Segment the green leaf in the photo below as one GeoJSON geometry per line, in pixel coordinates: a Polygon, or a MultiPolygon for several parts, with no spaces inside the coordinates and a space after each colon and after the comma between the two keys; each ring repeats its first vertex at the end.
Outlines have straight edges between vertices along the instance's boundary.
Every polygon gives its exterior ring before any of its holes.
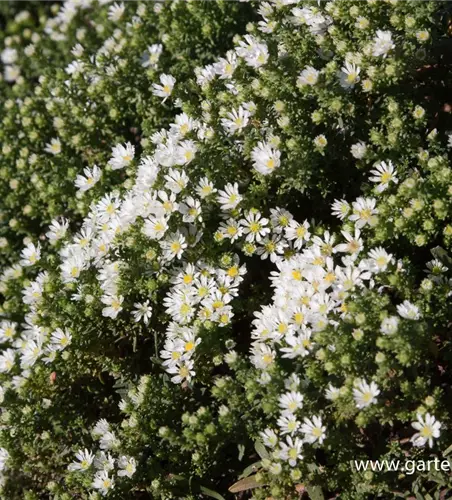
{"type": "Polygon", "coordinates": [[[200,489],[203,494],[212,498],[214,498],[218,500],[225,500],[223,496],[216,492],[203,486],[200,486],[200,489]]]}
{"type": "Polygon", "coordinates": [[[229,488],[229,492],[233,493],[237,493],[248,490],[261,487],[266,485],[264,483],[260,483],[255,480],[255,475],[248,477],[242,479],[235,483],[229,488]]]}
{"type": "Polygon", "coordinates": [[[256,452],[257,452],[261,459],[264,459],[269,458],[269,455],[265,447],[261,441],[257,440],[256,440],[254,444],[256,452]]]}
{"type": "Polygon", "coordinates": [[[255,472],[260,468],[262,464],[261,461],[259,461],[252,464],[245,468],[243,472],[239,477],[239,479],[241,479],[247,477],[254,472],[255,472]]]}
{"type": "Polygon", "coordinates": [[[309,496],[311,500],[323,500],[325,499],[324,495],[320,486],[307,486],[306,488],[308,492],[309,496]]]}
{"type": "Polygon", "coordinates": [[[238,447],[239,452],[238,459],[240,461],[241,461],[244,455],[245,451],[245,446],[243,444],[239,444],[238,447]]]}
{"type": "Polygon", "coordinates": [[[452,445],[451,445],[443,452],[443,456],[446,456],[452,452],[452,445]]]}

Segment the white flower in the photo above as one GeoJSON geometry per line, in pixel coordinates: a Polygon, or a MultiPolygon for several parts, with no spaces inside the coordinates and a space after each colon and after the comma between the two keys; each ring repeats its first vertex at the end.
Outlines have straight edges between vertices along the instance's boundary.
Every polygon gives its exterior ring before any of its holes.
{"type": "Polygon", "coordinates": [[[156,68],[161,54],[163,50],[163,46],[160,44],[154,44],[147,47],[147,52],[143,59],[142,66],[145,68],[150,67],[154,69],[156,68]]]}
{"type": "Polygon", "coordinates": [[[123,15],[125,11],[125,6],[122,2],[121,4],[116,3],[109,7],[108,12],[108,19],[115,22],[119,21],[123,15]]]}
{"type": "Polygon", "coordinates": [[[5,350],[0,354],[0,373],[6,373],[10,371],[13,367],[15,363],[15,350],[9,348],[5,350]]]}
{"type": "Polygon", "coordinates": [[[375,382],[371,382],[370,386],[365,380],[361,380],[353,390],[353,394],[356,405],[359,409],[364,408],[372,404],[376,403],[377,399],[376,398],[380,393],[378,387],[375,382]]]}
{"type": "Polygon", "coordinates": [[[398,305],[397,307],[397,311],[399,315],[403,318],[412,320],[416,320],[420,319],[421,315],[418,307],[413,304],[407,300],[406,299],[403,303],[398,305]]]}
{"type": "Polygon", "coordinates": [[[133,312],[134,321],[138,323],[141,319],[147,325],[152,315],[152,306],[149,305],[149,300],[147,300],[143,303],[134,303],[134,307],[136,308],[133,312]]]}
{"type": "Polygon", "coordinates": [[[244,58],[247,64],[248,65],[255,68],[258,68],[266,64],[269,55],[267,45],[259,41],[251,35],[245,35],[243,40],[239,41],[239,45],[236,49],[237,56],[244,58]]]}
{"type": "Polygon", "coordinates": [[[94,455],[87,449],[83,450],[79,450],[76,454],[77,461],[72,462],[68,467],[68,471],[75,471],[79,470],[81,471],[85,471],[89,469],[94,460],[94,455]]]}
{"type": "Polygon", "coordinates": [[[190,196],[185,199],[183,203],[180,203],[179,207],[179,211],[183,216],[183,222],[193,223],[197,221],[202,221],[201,212],[201,205],[200,201],[190,196]]]}
{"type": "Polygon", "coordinates": [[[420,414],[417,414],[417,421],[412,423],[413,428],[418,431],[412,436],[411,441],[414,446],[420,447],[424,446],[428,443],[429,447],[433,447],[433,439],[439,438],[440,434],[441,423],[435,419],[433,415],[426,413],[425,417],[420,414]]]}
{"type": "Polygon", "coordinates": [[[300,86],[314,86],[318,81],[319,73],[320,72],[311,66],[307,66],[300,74],[297,80],[297,84],[300,86]]]}
{"type": "Polygon", "coordinates": [[[300,423],[293,414],[286,414],[288,415],[283,415],[278,419],[277,424],[281,431],[281,435],[288,434],[293,435],[299,429],[300,423]]]}
{"type": "Polygon", "coordinates": [[[57,350],[63,350],[71,343],[72,337],[71,333],[67,329],[63,331],[61,328],[57,328],[51,335],[51,342],[53,347],[57,350]]]}
{"type": "Polygon", "coordinates": [[[70,257],[63,262],[60,267],[62,278],[65,283],[71,283],[76,281],[80,275],[81,272],[87,268],[87,263],[83,254],[81,253],[76,253],[70,257]]]}
{"type": "Polygon", "coordinates": [[[5,65],[10,64],[14,64],[17,60],[18,55],[17,54],[17,50],[12,48],[6,47],[2,52],[0,57],[2,61],[5,65]]]}
{"type": "Polygon", "coordinates": [[[168,221],[166,217],[160,217],[158,218],[152,217],[144,221],[144,226],[142,230],[143,234],[144,234],[150,238],[158,240],[162,238],[166,232],[168,228],[168,221]]]}
{"type": "Polygon", "coordinates": [[[339,218],[341,220],[343,220],[349,213],[351,208],[349,204],[346,200],[335,200],[335,201],[332,205],[332,214],[339,218]]]}
{"type": "Polygon", "coordinates": [[[163,257],[167,260],[171,260],[175,258],[180,259],[184,251],[188,247],[184,236],[181,233],[177,232],[175,233],[171,233],[166,239],[161,242],[161,246],[163,251],[163,257]]]}
{"type": "Polygon", "coordinates": [[[69,224],[68,220],[62,217],[61,222],[56,219],[54,219],[49,227],[49,231],[46,233],[46,237],[52,242],[56,242],[64,237],[67,231],[69,224]]]}
{"type": "Polygon", "coordinates": [[[391,335],[397,332],[399,321],[398,317],[394,316],[390,316],[388,317],[383,319],[380,326],[380,330],[383,334],[387,335],[391,335]]]}
{"type": "Polygon", "coordinates": [[[36,246],[32,243],[30,243],[22,250],[21,255],[22,259],[19,263],[23,266],[31,266],[35,264],[40,260],[41,256],[41,250],[40,243],[36,246]]]}
{"type": "Polygon", "coordinates": [[[3,471],[6,467],[6,463],[9,457],[9,455],[8,451],[4,448],[0,448],[0,471],[3,471]]]}
{"type": "Polygon", "coordinates": [[[371,260],[372,268],[375,272],[382,272],[386,270],[388,265],[394,260],[392,254],[388,254],[382,247],[380,247],[371,250],[368,255],[371,260]]]}
{"type": "MultiPolygon", "coordinates": [[[[170,169],[164,177],[166,181],[165,186],[168,189],[173,193],[177,194],[181,192],[188,185],[189,179],[186,173],[182,169],[182,171],[174,169],[170,169]]],[[[160,196],[161,191],[158,195],[160,196]]]]}
{"type": "Polygon", "coordinates": [[[135,154],[135,149],[129,141],[124,146],[119,144],[112,148],[112,156],[109,161],[113,171],[114,170],[121,169],[129,165],[133,159],[135,154]]]}
{"type": "Polygon", "coordinates": [[[165,74],[161,74],[159,78],[161,85],[153,83],[153,91],[152,91],[155,96],[162,97],[164,98],[163,102],[171,95],[175,84],[176,80],[173,76],[165,74]]]}
{"type": "Polygon", "coordinates": [[[174,376],[171,379],[172,382],[177,384],[181,383],[186,380],[186,381],[190,381],[195,374],[195,372],[193,369],[194,364],[192,360],[187,360],[184,364],[178,365],[170,366],[167,371],[174,376]]]}
{"type": "Polygon", "coordinates": [[[382,161],[375,166],[375,169],[369,172],[374,175],[369,180],[379,184],[376,189],[379,194],[388,188],[390,182],[398,183],[398,180],[396,176],[396,172],[393,165],[391,161],[386,162],[382,161]]]}
{"type": "Polygon", "coordinates": [[[84,168],[84,176],[79,174],[77,176],[74,183],[76,187],[78,187],[80,192],[84,192],[90,189],[99,181],[102,174],[101,169],[95,165],[94,165],[92,169],[88,168],[89,167],[84,168]]]}
{"type": "Polygon", "coordinates": [[[293,467],[296,465],[297,461],[304,459],[301,453],[303,441],[296,437],[293,440],[289,435],[286,439],[286,442],[280,442],[280,455],[282,459],[288,461],[289,465],[293,467]]]}
{"type": "Polygon", "coordinates": [[[314,415],[311,419],[304,417],[304,422],[301,427],[301,432],[305,434],[304,440],[309,443],[313,443],[317,441],[322,444],[326,436],[325,431],[326,431],[326,427],[322,425],[322,421],[320,417],[314,415]]]}
{"type": "Polygon", "coordinates": [[[296,391],[291,391],[280,396],[279,401],[279,406],[284,412],[291,413],[295,413],[297,410],[302,408],[303,404],[303,395],[296,391]]]}
{"type": "Polygon", "coordinates": [[[123,476],[132,477],[136,470],[136,462],[134,458],[132,457],[121,456],[118,461],[118,466],[120,469],[118,472],[118,476],[121,477],[123,476]]]}
{"type": "Polygon", "coordinates": [[[61,153],[61,143],[59,139],[57,138],[53,138],[50,143],[47,143],[45,149],[43,150],[54,155],[57,155],[61,153]]]}
{"type": "Polygon", "coordinates": [[[360,68],[354,64],[346,61],[344,65],[339,73],[340,84],[343,88],[347,89],[354,88],[355,84],[359,82],[360,78],[359,79],[360,68]]]}
{"type": "Polygon", "coordinates": [[[220,58],[217,62],[213,64],[213,68],[220,79],[227,79],[231,78],[237,66],[237,57],[234,51],[231,50],[226,53],[226,58],[220,58]]]}
{"type": "Polygon", "coordinates": [[[13,339],[16,333],[16,323],[14,323],[10,321],[2,321],[0,324],[0,342],[7,342],[13,339]]]}
{"type": "Polygon", "coordinates": [[[391,50],[395,48],[395,46],[392,40],[392,35],[390,31],[377,30],[377,32],[373,42],[372,53],[375,56],[381,56],[386,57],[387,53],[391,50]]]}
{"type": "Polygon", "coordinates": [[[327,146],[328,142],[325,136],[326,135],[321,134],[317,136],[316,136],[313,141],[316,147],[320,149],[324,149],[327,146]]]}
{"type": "Polygon", "coordinates": [[[99,471],[105,471],[107,472],[113,470],[115,465],[115,460],[110,453],[106,454],[103,450],[96,455],[96,456],[94,460],[94,467],[99,471]]]}
{"type": "Polygon", "coordinates": [[[299,250],[305,242],[309,241],[310,236],[309,230],[310,224],[306,221],[303,222],[303,224],[300,224],[296,221],[292,219],[289,223],[289,226],[285,228],[285,232],[286,238],[290,241],[294,241],[294,247],[299,250]]]}
{"type": "Polygon", "coordinates": [[[349,220],[354,221],[357,228],[361,228],[368,224],[373,225],[376,221],[376,214],[379,212],[376,208],[376,200],[372,198],[365,198],[359,197],[356,201],[352,203],[353,209],[353,213],[349,216],[349,220]]]}
{"type": "Polygon", "coordinates": [[[360,141],[360,142],[356,143],[351,146],[351,153],[354,158],[359,159],[363,159],[366,154],[367,150],[367,146],[364,142],[360,141]]]}
{"type": "Polygon", "coordinates": [[[223,237],[230,239],[232,243],[237,240],[243,233],[243,229],[240,225],[238,221],[232,218],[231,218],[226,221],[220,224],[219,231],[223,237]]]}
{"type": "Polygon", "coordinates": [[[107,470],[103,470],[97,472],[94,477],[94,479],[92,483],[92,487],[100,491],[105,496],[108,492],[114,488],[114,482],[113,478],[110,478],[107,470]]]}
{"type": "Polygon", "coordinates": [[[258,212],[249,212],[244,219],[239,220],[244,232],[242,233],[246,235],[246,241],[251,242],[261,242],[263,237],[270,232],[270,228],[268,228],[268,219],[262,217],[262,215],[258,212]]]}
{"type": "Polygon", "coordinates": [[[110,424],[104,419],[100,419],[95,425],[92,432],[94,436],[101,436],[110,430],[110,424]]]}
{"type": "Polygon", "coordinates": [[[123,309],[122,305],[124,298],[123,296],[110,295],[106,295],[101,298],[102,303],[108,306],[102,309],[102,315],[105,317],[109,317],[115,319],[119,313],[123,309]]]}
{"type": "Polygon", "coordinates": [[[203,178],[199,180],[198,186],[196,187],[196,191],[199,197],[202,199],[206,198],[217,191],[214,186],[212,182],[206,177],[203,177],[203,178]]]}
{"type": "Polygon", "coordinates": [[[251,153],[251,157],[253,161],[253,166],[255,170],[264,175],[272,174],[280,165],[280,158],[281,154],[279,150],[273,148],[268,144],[263,142],[259,142],[257,146],[253,148],[251,153]]]}
{"type": "Polygon", "coordinates": [[[221,206],[222,210],[231,210],[237,207],[237,206],[243,198],[239,193],[238,186],[237,182],[233,184],[227,183],[224,190],[219,191],[217,199],[221,206]]]}
{"type": "Polygon", "coordinates": [[[99,445],[102,450],[107,450],[115,448],[117,448],[120,444],[114,432],[110,431],[106,431],[101,437],[99,441],[99,445]]]}
{"type": "Polygon", "coordinates": [[[236,110],[234,109],[226,114],[226,117],[221,119],[221,123],[223,127],[229,134],[233,134],[240,131],[248,125],[250,116],[251,116],[250,112],[246,110],[241,106],[236,110]]]}
{"type": "Polygon", "coordinates": [[[266,428],[265,431],[261,432],[260,435],[262,437],[264,445],[269,448],[274,448],[278,443],[278,437],[275,432],[271,429],[266,428]]]}
{"type": "Polygon", "coordinates": [[[326,388],[325,396],[328,400],[333,401],[337,399],[339,397],[340,393],[340,389],[339,389],[335,387],[330,383],[327,389],[326,388]]]}

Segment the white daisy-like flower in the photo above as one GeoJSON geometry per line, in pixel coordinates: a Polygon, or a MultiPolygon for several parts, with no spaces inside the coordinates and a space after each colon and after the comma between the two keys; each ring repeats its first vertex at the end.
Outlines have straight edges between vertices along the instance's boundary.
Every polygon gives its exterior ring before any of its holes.
{"type": "Polygon", "coordinates": [[[161,74],[159,78],[160,84],[153,83],[153,89],[152,93],[156,96],[164,98],[163,103],[172,93],[176,80],[173,76],[165,74],[161,74]]]}
{"type": "Polygon", "coordinates": [[[152,315],[152,306],[149,305],[149,300],[144,301],[146,302],[140,303],[134,303],[135,310],[133,312],[134,321],[138,323],[139,321],[143,320],[143,322],[147,325],[152,315]]]}
{"type": "Polygon", "coordinates": [[[322,444],[326,436],[325,432],[327,427],[323,426],[321,418],[318,416],[314,416],[310,419],[305,417],[302,425],[300,430],[304,434],[304,438],[305,442],[312,443],[316,442],[316,441],[320,444],[322,444]]]}
{"type": "Polygon", "coordinates": [[[281,395],[279,399],[279,406],[283,412],[291,413],[291,414],[302,408],[303,404],[303,395],[299,392],[295,391],[291,391],[281,395]]]}
{"type": "Polygon", "coordinates": [[[132,457],[121,456],[118,461],[118,466],[120,470],[118,471],[118,475],[119,477],[123,477],[125,476],[131,478],[135,472],[136,470],[136,462],[134,458],[132,457]]]}
{"type": "Polygon", "coordinates": [[[280,165],[280,158],[281,154],[280,151],[263,142],[259,142],[257,146],[253,148],[251,153],[251,157],[253,161],[253,166],[256,171],[264,175],[268,175],[274,172],[280,165]]]}
{"type": "Polygon", "coordinates": [[[367,150],[367,146],[363,141],[359,141],[361,142],[356,143],[351,146],[351,153],[354,158],[359,159],[363,159],[366,154],[367,150]]]}
{"type": "Polygon", "coordinates": [[[349,218],[350,221],[354,221],[357,228],[361,228],[367,225],[373,225],[376,221],[376,215],[378,214],[378,210],[376,207],[376,200],[372,198],[367,198],[359,197],[356,201],[352,203],[353,211],[349,218]]]}
{"type": "Polygon", "coordinates": [[[231,210],[236,208],[238,204],[242,201],[243,197],[239,193],[238,184],[236,183],[232,184],[228,183],[223,190],[218,191],[217,199],[221,206],[222,210],[231,210]]]}
{"type": "Polygon", "coordinates": [[[373,182],[378,183],[376,190],[379,194],[386,190],[391,182],[398,184],[398,179],[396,175],[396,171],[391,161],[386,162],[382,161],[376,165],[374,169],[369,172],[373,175],[368,179],[373,182]]]}
{"type": "Polygon", "coordinates": [[[354,87],[356,83],[358,83],[360,79],[359,75],[361,71],[359,67],[352,63],[346,61],[344,65],[338,75],[340,80],[340,86],[346,89],[350,89],[354,87]]]}
{"type": "Polygon", "coordinates": [[[56,155],[60,154],[62,149],[61,142],[59,138],[52,138],[49,144],[48,142],[44,150],[45,151],[56,156],[56,155]]]}
{"type": "Polygon", "coordinates": [[[432,415],[426,412],[425,416],[420,415],[422,414],[417,414],[417,421],[413,422],[412,426],[417,432],[412,436],[411,441],[415,447],[423,447],[428,443],[429,447],[433,447],[433,440],[439,438],[440,434],[440,429],[442,424],[432,415]]]}
{"type": "Polygon", "coordinates": [[[67,329],[63,330],[61,328],[57,328],[53,333],[52,331],[51,339],[51,343],[54,348],[61,351],[63,350],[71,343],[72,337],[71,333],[67,329]]]}
{"type": "Polygon", "coordinates": [[[108,471],[102,470],[95,473],[94,479],[91,485],[93,488],[99,490],[103,495],[107,495],[115,486],[113,478],[109,477],[108,471]]]}
{"type": "Polygon", "coordinates": [[[295,467],[298,461],[303,459],[303,455],[301,454],[303,441],[296,437],[293,440],[289,435],[284,443],[283,440],[280,444],[280,455],[282,459],[287,461],[291,467],[295,467]]]}
{"type": "Polygon", "coordinates": [[[21,252],[21,258],[20,264],[27,267],[36,264],[40,260],[41,256],[41,248],[39,243],[35,246],[33,243],[29,243],[21,252]]]}
{"type": "Polygon", "coordinates": [[[116,170],[121,169],[129,165],[133,159],[135,154],[135,149],[133,145],[128,141],[125,145],[119,144],[112,148],[112,156],[109,161],[109,163],[111,166],[112,170],[116,170]]]}
{"type": "Polygon", "coordinates": [[[297,80],[297,84],[302,87],[305,86],[314,86],[318,81],[319,75],[319,71],[317,70],[311,66],[307,66],[300,74],[297,80]]]}
{"type": "Polygon", "coordinates": [[[389,51],[395,48],[395,46],[392,39],[392,35],[390,31],[377,30],[376,35],[373,42],[372,50],[372,54],[377,57],[379,56],[386,57],[389,51]]]}
{"type": "Polygon", "coordinates": [[[108,14],[108,19],[115,22],[119,21],[122,17],[125,11],[125,7],[124,2],[120,4],[116,3],[109,7],[108,14]]]}
{"type": "Polygon", "coordinates": [[[377,402],[376,397],[380,394],[380,390],[375,382],[368,384],[365,380],[361,380],[356,386],[353,390],[353,394],[356,405],[359,409],[365,408],[366,407],[377,402]]]}
{"type": "Polygon", "coordinates": [[[91,466],[94,460],[94,454],[87,449],[83,450],[79,450],[76,454],[76,459],[79,461],[75,461],[68,465],[68,471],[84,471],[88,470],[91,466]]]}
{"type": "Polygon", "coordinates": [[[380,326],[380,330],[383,334],[388,335],[392,335],[396,333],[398,328],[399,322],[399,318],[396,316],[390,316],[388,317],[383,319],[380,326]]]}
{"type": "Polygon", "coordinates": [[[399,315],[403,318],[411,320],[417,320],[421,318],[421,315],[418,307],[413,304],[407,300],[406,299],[403,303],[398,305],[397,307],[397,311],[399,315]]]}

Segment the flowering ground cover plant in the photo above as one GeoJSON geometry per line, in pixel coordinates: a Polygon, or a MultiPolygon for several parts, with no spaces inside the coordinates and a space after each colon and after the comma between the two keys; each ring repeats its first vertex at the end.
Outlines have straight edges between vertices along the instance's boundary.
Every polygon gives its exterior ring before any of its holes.
{"type": "Polygon", "coordinates": [[[6,25],[2,41],[2,251],[0,342],[0,459],[2,498],[294,499],[447,498],[452,487],[448,470],[356,470],[355,461],[447,460],[451,450],[450,384],[451,264],[450,78],[448,67],[450,8],[447,2],[345,1],[201,2],[124,3],[72,1],[38,12],[19,12],[6,25]]]}

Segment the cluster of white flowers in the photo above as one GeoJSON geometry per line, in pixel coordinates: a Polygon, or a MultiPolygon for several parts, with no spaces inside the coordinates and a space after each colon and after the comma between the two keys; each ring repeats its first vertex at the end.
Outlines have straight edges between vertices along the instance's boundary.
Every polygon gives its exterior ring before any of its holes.
{"type": "Polygon", "coordinates": [[[285,381],[285,387],[287,391],[280,396],[279,401],[280,415],[277,421],[278,431],[268,428],[260,434],[265,446],[272,450],[272,460],[267,459],[263,461],[263,466],[269,470],[272,474],[277,475],[282,471],[282,462],[287,462],[290,467],[295,467],[298,461],[303,459],[302,448],[305,443],[322,445],[326,437],[326,428],[323,424],[320,416],[304,417],[303,422],[300,421],[298,417],[303,407],[303,395],[297,390],[300,385],[300,380],[298,376],[294,374],[285,381]]]}
{"type": "MultiPolygon", "coordinates": [[[[89,214],[69,241],[69,220],[61,218],[53,220],[45,237],[59,248],[59,278],[68,289],[78,288],[71,300],[96,304],[110,321],[127,314],[148,326],[154,314],[150,295],[130,301],[120,282],[130,265],[119,257],[119,245],[134,245],[133,237],[124,243],[119,237],[136,228],[147,240],[146,259],[157,264],[152,277],[167,274],[171,279],[162,304],[169,319],[160,356],[164,368],[174,384],[196,383],[197,352],[202,349],[204,332],[214,325],[226,329],[234,317],[234,304],[247,271],[240,254],[269,261],[275,266],[270,278],[273,294],[271,302],[254,312],[249,360],[259,374],[259,384],[269,384],[280,359],[296,370],[298,361],[317,356],[316,335],[327,330],[332,333],[328,350],[335,352],[335,333],[341,321],[351,319],[347,304],[357,294],[374,288],[378,275],[403,266],[383,247],[367,248],[364,233],[379,222],[378,196],[399,182],[399,167],[380,155],[368,174],[376,198],[363,196],[353,200],[335,200],[331,212],[347,225],[340,236],[327,230],[322,234],[311,220],[298,221],[286,208],[276,207],[267,211],[250,208],[243,187],[233,180],[221,185],[197,174],[197,155],[201,149],[222,134],[255,178],[276,175],[283,170],[287,145],[281,138],[290,121],[284,114],[285,102],[274,102],[272,117],[261,102],[244,92],[237,67],[254,75],[251,85],[257,96],[262,88],[258,78],[272,62],[271,46],[254,32],[239,40],[235,48],[205,67],[196,70],[196,80],[205,92],[214,80],[227,96],[228,107],[218,109],[218,121],[212,109],[218,105],[207,99],[201,103],[201,118],[179,113],[169,127],[153,134],[145,143],[154,145],[153,153],[138,158],[131,142],[113,145],[108,165],[85,167],[73,182],[81,195],[96,185],[106,170],[124,170],[129,177],[125,191],[106,193],[90,206],[89,214]],[[85,292],[85,277],[94,275],[102,293],[97,298],[85,292]],[[207,239],[215,251],[205,260],[196,246],[207,239]],[[213,231],[204,222],[214,213],[219,221],[213,231]]],[[[9,373],[16,365],[22,371],[12,379],[11,389],[21,388],[37,361],[50,364],[71,345],[74,333],[63,327],[51,329],[39,325],[43,317],[40,307],[50,278],[48,272],[41,272],[23,288],[23,302],[29,308],[23,325],[7,320],[0,322],[0,340],[7,345],[0,355],[0,373],[9,373]]],[[[280,474],[285,463],[294,468],[302,458],[304,445],[322,446],[327,437],[324,413],[303,413],[304,395],[299,377],[294,374],[286,380],[284,391],[279,396],[279,414],[261,436],[266,447],[272,450],[272,458],[261,463],[274,475],[280,474]]],[[[298,67],[292,91],[307,95],[332,76],[327,63],[333,56],[321,48],[334,29],[334,1],[322,9],[314,7],[295,7],[281,20],[275,13],[295,0],[261,4],[262,21],[256,26],[262,34],[272,33],[277,22],[292,27],[306,26],[319,48],[320,62],[298,67]]],[[[93,472],[91,487],[105,495],[115,487],[115,466],[117,477],[131,477],[136,471],[136,459],[120,453],[121,443],[107,420],[99,420],[92,433],[99,442],[100,451],[80,450],[68,468],[71,472],[93,472]]],[[[344,54],[334,73],[334,84],[343,93],[368,92],[372,87],[373,63],[384,60],[397,46],[390,30],[374,30],[357,53],[344,54]]],[[[370,411],[370,406],[380,404],[385,392],[368,374],[361,374],[353,383],[337,388],[328,380],[323,390],[326,401],[334,401],[342,394],[360,411],[370,411]]],[[[418,321],[423,317],[420,307],[405,299],[381,319],[380,334],[395,335],[403,321],[418,321]]],[[[65,40],[66,27],[80,9],[86,9],[93,0],[72,0],[65,3],[57,17],[47,22],[46,33],[55,40],[65,40]]],[[[4,271],[0,281],[2,289],[8,280],[21,277],[24,268],[37,268],[41,259],[41,245],[26,241],[19,263],[4,271]]],[[[428,413],[412,424],[416,431],[411,440],[414,446],[431,446],[440,433],[441,423],[428,413]]],[[[160,72],[150,91],[164,102],[177,90],[175,76],[160,72]]],[[[16,49],[6,48],[1,54],[5,81],[15,81],[19,75],[16,49]]],[[[66,67],[68,82],[86,74],[82,45],[73,47],[74,61],[66,67]]],[[[163,45],[149,45],[142,61],[143,68],[157,69],[163,45]]],[[[110,55],[120,51],[124,41],[119,31],[99,48],[97,55],[110,55]]],[[[52,138],[43,149],[52,161],[65,150],[60,137],[52,138]]],[[[350,153],[358,161],[367,159],[371,149],[363,140],[352,145],[350,153]]],[[[116,3],[108,7],[108,20],[119,24],[125,13],[125,5],[116,3]]],[[[330,135],[316,132],[311,139],[318,153],[329,147],[330,135]]],[[[427,264],[429,278],[440,280],[445,266],[438,259],[427,264]]],[[[356,27],[360,30],[371,29],[366,18],[356,17],[356,27]]],[[[105,68],[96,68],[112,77],[119,68],[113,63],[105,68]]],[[[0,448],[0,472],[9,454],[0,448]]],[[[278,57],[283,61],[286,49],[282,43],[277,47],[278,57]]],[[[129,396],[136,405],[142,395],[139,391],[129,396]]],[[[230,351],[225,360],[235,358],[230,351]]]]}
{"type": "Polygon", "coordinates": [[[110,429],[110,425],[105,419],[101,419],[96,424],[92,432],[93,436],[99,440],[99,444],[100,450],[95,454],[88,449],[80,450],[75,455],[76,460],[68,465],[68,470],[72,472],[77,471],[84,473],[94,473],[91,485],[93,489],[98,491],[103,495],[107,495],[115,486],[114,474],[116,469],[116,474],[118,478],[125,477],[131,478],[134,474],[136,470],[136,462],[134,458],[126,455],[113,456],[110,450],[116,450],[120,444],[114,433],[110,429]]]}

